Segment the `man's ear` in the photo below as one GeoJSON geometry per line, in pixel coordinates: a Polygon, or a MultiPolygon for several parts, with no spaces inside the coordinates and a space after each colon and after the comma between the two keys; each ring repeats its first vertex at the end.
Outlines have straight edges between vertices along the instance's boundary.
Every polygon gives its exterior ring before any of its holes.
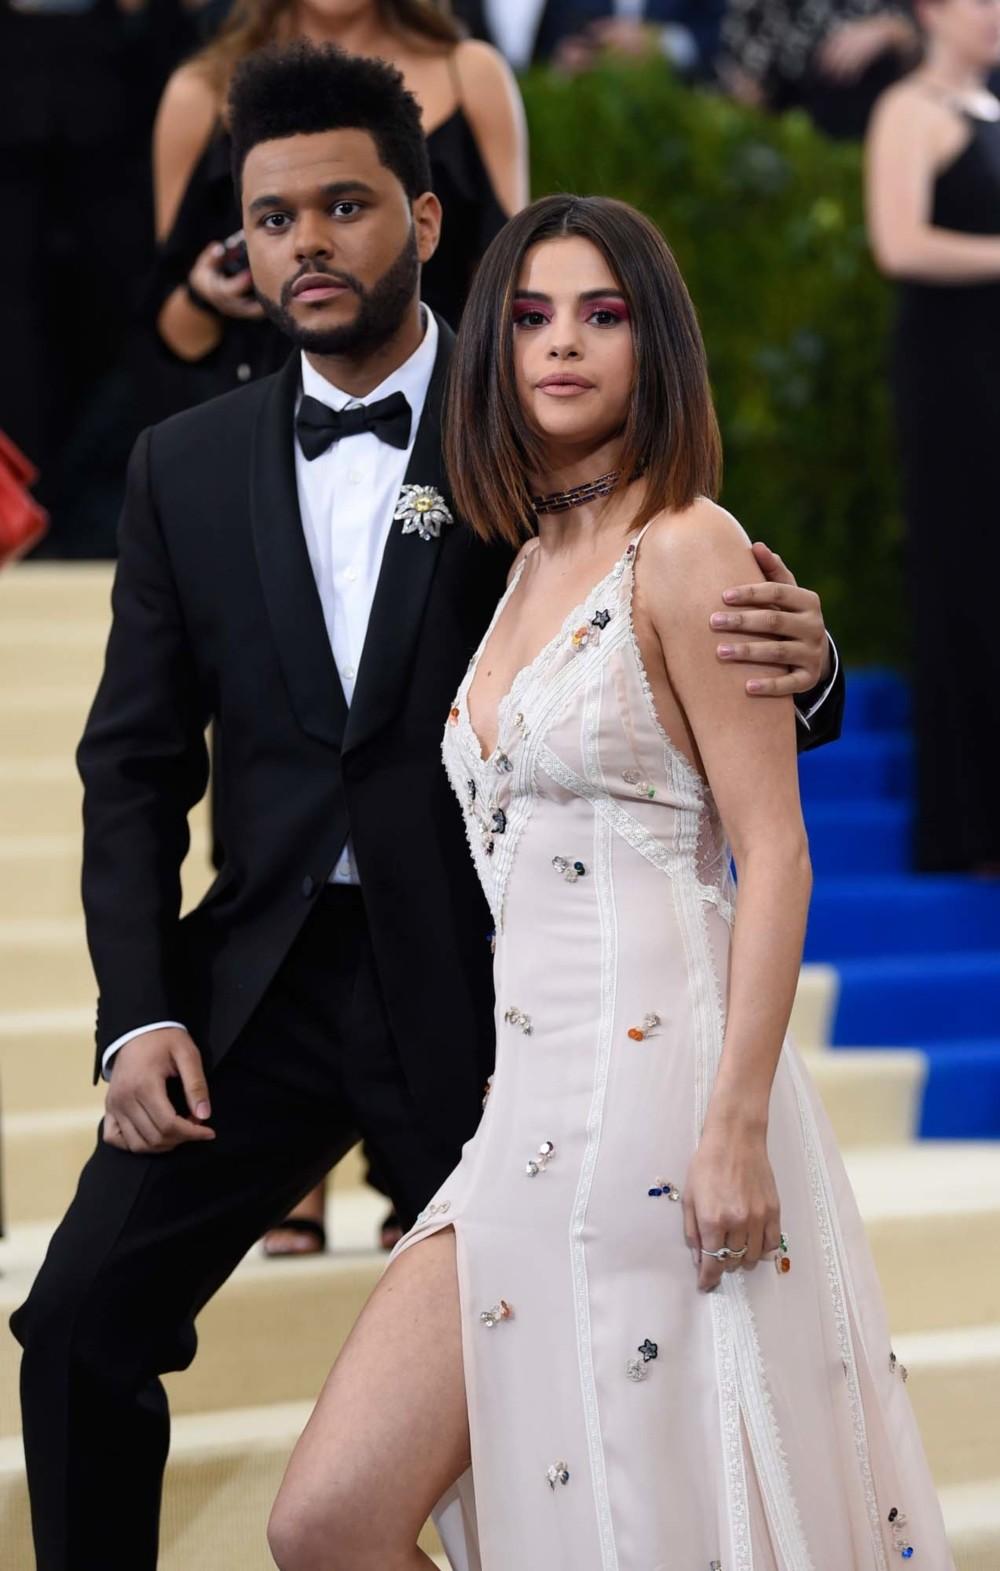
{"type": "Polygon", "coordinates": [[[436,251],[439,242],[442,220],[442,209],[438,197],[432,192],[428,191],[417,197],[412,204],[412,210],[419,257],[421,264],[426,264],[436,251]]]}

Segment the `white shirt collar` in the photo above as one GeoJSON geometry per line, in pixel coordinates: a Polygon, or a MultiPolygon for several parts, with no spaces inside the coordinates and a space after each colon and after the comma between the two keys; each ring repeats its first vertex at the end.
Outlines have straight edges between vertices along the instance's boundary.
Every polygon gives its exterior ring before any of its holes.
{"type": "Polygon", "coordinates": [[[352,405],[369,404],[397,391],[403,392],[413,411],[415,428],[421,414],[436,360],[439,335],[437,320],[433,312],[422,307],[425,329],[421,343],[411,356],[362,399],[342,391],[314,369],[303,352],[301,356],[301,392],[338,411],[352,405]]]}

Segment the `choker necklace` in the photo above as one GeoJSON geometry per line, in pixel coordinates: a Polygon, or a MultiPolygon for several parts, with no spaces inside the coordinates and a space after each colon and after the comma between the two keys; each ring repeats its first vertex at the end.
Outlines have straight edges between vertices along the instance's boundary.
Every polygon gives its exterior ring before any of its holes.
{"type": "Polygon", "coordinates": [[[531,497],[531,506],[536,514],[552,514],[566,511],[602,496],[608,495],[616,488],[621,476],[621,470],[613,470],[594,480],[565,491],[559,491],[543,496],[531,497]]]}

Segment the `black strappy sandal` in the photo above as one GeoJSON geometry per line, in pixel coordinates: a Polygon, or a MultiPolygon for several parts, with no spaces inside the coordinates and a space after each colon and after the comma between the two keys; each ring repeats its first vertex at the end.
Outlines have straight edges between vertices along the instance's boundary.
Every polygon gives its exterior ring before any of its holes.
{"type": "Polygon", "coordinates": [[[268,1230],[263,1239],[263,1253],[268,1258],[306,1258],[325,1253],[327,1248],[327,1235],[325,1226],[319,1221],[311,1218],[290,1216],[268,1230]],[[316,1247],[303,1250],[268,1247],[268,1236],[275,1232],[289,1232],[308,1236],[316,1240],[316,1247]]]}

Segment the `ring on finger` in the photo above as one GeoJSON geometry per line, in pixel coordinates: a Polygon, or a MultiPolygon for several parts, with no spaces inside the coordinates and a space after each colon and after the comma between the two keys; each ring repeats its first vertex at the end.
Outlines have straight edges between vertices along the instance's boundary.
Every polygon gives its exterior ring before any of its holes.
{"type": "Polygon", "coordinates": [[[726,1262],[730,1260],[742,1260],[748,1251],[748,1245],[744,1245],[738,1248],[733,1248],[725,1245],[717,1250],[706,1249],[702,1248],[701,1255],[711,1257],[720,1261],[726,1262]]]}

